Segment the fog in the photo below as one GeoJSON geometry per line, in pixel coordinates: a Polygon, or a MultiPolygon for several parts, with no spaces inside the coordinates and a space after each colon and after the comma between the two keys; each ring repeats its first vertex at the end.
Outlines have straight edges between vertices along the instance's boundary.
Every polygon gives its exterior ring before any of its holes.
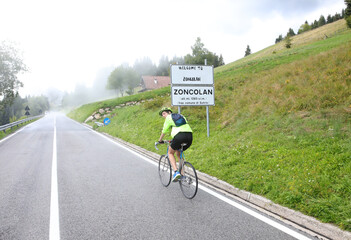
{"type": "Polygon", "coordinates": [[[116,67],[124,63],[131,65],[138,59],[148,56],[155,65],[161,57],[184,56],[191,52],[191,47],[197,37],[200,37],[207,48],[218,55],[222,54],[226,64],[242,58],[248,44],[253,53],[274,44],[275,40],[281,33],[284,37],[290,27],[296,32],[306,20],[310,22],[322,15],[334,14],[346,7],[343,0],[313,0],[309,1],[297,0],[287,1],[265,0],[257,2],[253,0],[241,1],[224,0],[214,1],[184,0],[174,1],[152,0],[148,1],[136,0],[127,1],[105,0],[101,1],[79,0],[55,0],[51,1],[41,0],[3,0],[1,4],[0,25],[1,32],[0,39],[13,41],[23,53],[23,59],[29,70],[18,78],[25,84],[20,90],[21,96],[32,95],[49,94],[54,102],[61,97],[67,96],[74,105],[110,97],[115,95],[105,89],[106,76],[110,65],[116,67]]]}
{"type": "Polygon", "coordinates": [[[73,91],[63,91],[56,88],[48,88],[44,95],[48,97],[50,103],[53,108],[66,109],[70,109],[84,104],[103,100],[111,98],[117,97],[115,91],[106,89],[107,80],[110,74],[115,68],[111,66],[98,70],[96,77],[92,85],[88,86],[83,83],[77,83],[73,91]]]}

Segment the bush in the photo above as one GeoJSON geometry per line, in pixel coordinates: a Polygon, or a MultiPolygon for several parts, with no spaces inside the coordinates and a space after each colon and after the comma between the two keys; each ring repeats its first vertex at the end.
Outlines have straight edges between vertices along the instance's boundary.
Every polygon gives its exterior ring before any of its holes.
{"type": "Polygon", "coordinates": [[[345,18],[346,22],[348,27],[351,28],[351,16],[349,16],[345,18]]]}
{"type": "Polygon", "coordinates": [[[289,48],[287,49],[291,48],[292,44],[291,37],[288,35],[285,40],[286,41],[285,44],[286,48],[289,48]]]}

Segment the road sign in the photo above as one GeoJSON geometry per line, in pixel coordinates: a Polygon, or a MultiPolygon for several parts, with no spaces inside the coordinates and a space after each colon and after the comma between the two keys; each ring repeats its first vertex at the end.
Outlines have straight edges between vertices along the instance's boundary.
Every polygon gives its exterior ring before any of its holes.
{"type": "Polygon", "coordinates": [[[180,106],[206,106],[207,124],[207,136],[209,137],[209,105],[215,105],[214,90],[214,81],[213,66],[207,66],[207,60],[205,60],[205,65],[171,65],[171,88],[172,106],[178,106],[178,110],[180,114],[180,106]]]}
{"type": "Polygon", "coordinates": [[[107,125],[111,122],[109,118],[105,118],[104,120],[104,124],[107,125]]]}
{"type": "Polygon", "coordinates": [[[199,65],[171,65],[171,79],[172,85],[212,85],[214,84],[213,79],[213,66],[199,65]]]}
{"type": "Polygon", "coordinates": [[[172,99],[172,105],[175,106],[205,106],[214,105],[214,87],[212,86],[172,86],[172,91],[171,95],[172,99]]]}

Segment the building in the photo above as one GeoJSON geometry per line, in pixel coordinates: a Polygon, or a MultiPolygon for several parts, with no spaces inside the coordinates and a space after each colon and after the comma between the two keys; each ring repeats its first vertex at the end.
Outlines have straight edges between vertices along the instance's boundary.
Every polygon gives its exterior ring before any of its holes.
{"type": "Polygon", "coordinates": [[[145,91],[152,90],[165,87],[171,85],[171,80],[169,76],[142,76],[141,79],[141,90],[138,92],[143,92],[145,91]]]}

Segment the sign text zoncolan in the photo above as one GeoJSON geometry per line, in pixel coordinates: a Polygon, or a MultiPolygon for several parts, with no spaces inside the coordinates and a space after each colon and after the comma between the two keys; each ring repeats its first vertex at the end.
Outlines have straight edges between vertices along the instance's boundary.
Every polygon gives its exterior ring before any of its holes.
{"type": "Polygon", "coordinates": [[[173,94],[176,95],[213,95],[213,89],[195,89],[189,88],[191,89],[174,89],[174,90],[173,94]]]}

